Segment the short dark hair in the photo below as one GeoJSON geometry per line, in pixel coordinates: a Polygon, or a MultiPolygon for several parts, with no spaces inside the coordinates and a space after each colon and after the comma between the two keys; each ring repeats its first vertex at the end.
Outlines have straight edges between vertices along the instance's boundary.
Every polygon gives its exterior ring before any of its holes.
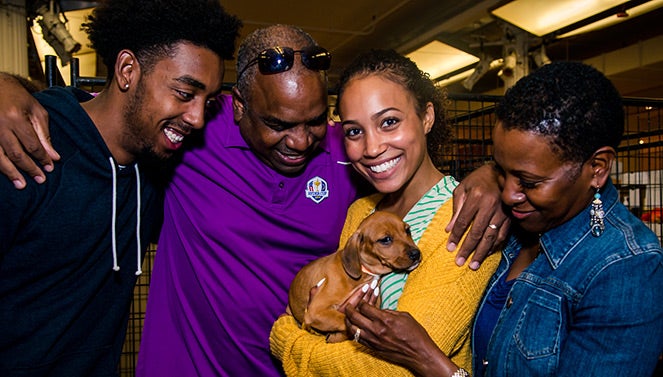
{"type": "Polygon", "coordinates": [[[555,62],[542,67],[520,80],[508,90],[496,110],[497,119],[505,130],[515,129],[537,133],[548,138],[551,146],[563,162],[583,163],[589,159],[596,150],[604,146],[610,146],[616,150],[621,140],[624,130],[624,111],[620,95],[612,84],[601,72],[586,64],[577,62],[555,62]]]}
{"type": "Polygon", "coordinates": [[[436,166],[441,166],[444,149],[452,139],[451,129],[447,122],[445,105],[446,99],[446,94],[434,84],[427,73],[421,71],[413,61],[393,50],[372,49],[357,56],[345,69],[341,75],[337,88],[336,112],[339,112],[339,104],[348,83],[352,78],[378,74],[402,86],[413,95],[417,112],[422,115],[428,102],[434,104],[435,118],[433,126],[427,137],[427,148],[430,156],[436,166]]]}
{"type": "Polygon", "coordinates": [[[124,48],[133,51],[146,70],[150,69],[158,59],[170,54],[177,43],[186,42],[209,49],[225,60],[231,60],[233,56],[241,22],[237,17],[227,14],[218,0],[103,0],[88,18],[88,22],[82,25],[82,29],[88,33],[91,44],[108,69],[108,79],[113,77],[113,66],[119,52],[124,48]]]}

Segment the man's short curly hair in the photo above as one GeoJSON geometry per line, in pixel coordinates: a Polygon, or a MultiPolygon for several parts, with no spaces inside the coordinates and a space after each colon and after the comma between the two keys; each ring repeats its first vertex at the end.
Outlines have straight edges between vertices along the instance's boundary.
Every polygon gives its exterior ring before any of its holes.
{"type": "Polygon", "coordinates": [[[591,66],[577,62],[554,62],[540,68],[533,73],[519,80],[513,87],[508,90],[496,110],[496,115],[505,130],[514,129],[531,132],[547,137],[553,150],[562,162],[585,163],[595,151],[604,146],[610,146],[616,150],[621,140],[624,130],[624,113],[621,97],[611,82],[600,72],[591,66]]]}
{"type": "Polygon", "coordinates": [[[349,81],[354,78],[372,75],[379,75],[404,87],[414,97],[416,110],[420,116],[424,113],[428,101],[434,105],[435,117],[433,126],[427,137],[427,148],[430,156],[436,166],[441,166],[445,147],[451,142],[452,136],[451,128],[447,121],[446,112],[446,93],[436,86],[427,73],[421,71],[413,61],[393,50],[373,49],[358,55],[345,69],[341,75],[337,88],[337,94],[336,111],[339,112],[339,104],[349,81]]]}
{"type": "Polygon", "coordinates": [[[157,60],[172,53],[176,43],[185,41],[211,50],[225,60],[233,59],[236,41],[242,23],[239,19],[225,12],[218,0],[103,0],[93,11],[87,22],[82,25],[82,29],[88,33],[91,44],[108,69],[108,80],[113,77],[113,66],[119,52],[124,49],[132,50],[146,70],[150,70],[157,60]]]}

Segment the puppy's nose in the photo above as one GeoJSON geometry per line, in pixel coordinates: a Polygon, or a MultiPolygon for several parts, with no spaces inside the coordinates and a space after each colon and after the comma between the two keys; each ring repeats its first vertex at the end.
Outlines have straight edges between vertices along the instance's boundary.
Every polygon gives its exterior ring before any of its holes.
{"type": "Polygon", "coordinates": [[[416,249],[410,249],[412,250],[408,251],[408,255],[409,259],[415,262],[420,260],[420,250],[416,249]]]}

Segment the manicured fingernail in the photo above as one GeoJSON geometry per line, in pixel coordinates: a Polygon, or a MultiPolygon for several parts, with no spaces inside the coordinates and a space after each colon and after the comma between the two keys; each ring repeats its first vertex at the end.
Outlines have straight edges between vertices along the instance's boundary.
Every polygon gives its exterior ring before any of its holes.
{"type": "Polygon", "coordinates": [[[22,189],[26,186],[25,185],[22,181],[18,180],[14,180],[12,181],[16,189],[22,189]]]}
{"type": "Polygon", "coordinates": [[[455,243],[451,242],[447,244],[447,250],[451,252],[456,250],[457,245],[455,243]]]}
{"type": "Polygon", "coordinates": [[[44,182],[45,182],[45,178],[42,176],[36,176],[32,178],[36,181],[36,182],[40,184],[44,182]]]}
{"type": "Polygon", "coordinates": [[[47,172],[52,172],[54,170],[54,166],[51,164],[46,164],[48,165],[44,165],[44,170],[47,172]]]}
{"type": "Polygon", "coordinates": [[[325,282],[326,278],[322,278],[316,285],[318,287],[319,287],[325,282]]]}
{"type": "Polygon", "coordinates": [[[463,266],[465,264],[466,260],[464,257],[458,257],[457,259],[456,257],[456,262],[457,266],[463,266]]]}
{"type": "Polygon", "coordinates": [[[376,296],[380,295],[379,294],[379,290],[380,291],[379,287],[376,287],[374,291],[373,290],[373,295],[376,296]]]}
{"type": "Polygon", "coordinates": [[[375,289],[377,286],[378,282],[379,281],[374,279],[371,283],[370,285],[371,289],[375,289]]]}
{"type": "Polygon", "coordinates": [[[367,285],[366,283],[362,288],[362,292],[365,293],[368,291],[369,287],[368,283],[367,285]]]}
{"type": "Polygon", "coordinates": [[[476,261],[474,261],[470,263],[469,268],[473,270],[478,270],[480,266],[480,263],[476,261]]]}

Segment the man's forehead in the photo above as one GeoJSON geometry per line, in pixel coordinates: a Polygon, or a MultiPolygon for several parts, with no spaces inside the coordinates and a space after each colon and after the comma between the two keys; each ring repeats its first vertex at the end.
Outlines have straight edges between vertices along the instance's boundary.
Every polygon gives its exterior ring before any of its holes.
{"type": "Polygon", "coordinates": [[[310,45],[311,43],[310,41],[297,34],[290,30],[286,30],[284,33],[280,33],[274,36],[268,40],[261,44],[261,48],[258,50],[263,50],[269,48],[278,46],[283,47],[289,47],[297,49],[310,45]]]}
{"type": "MultiPolygon", "coordinates": [[[[271,77],[264,77],[261,83],[256,85],[248,107],[262,116],[287,123],[296,123],[309,122],[327,113],[327,97],[326,88],[320,83],[310,79],[306,80],[287,80],[271,77]]],[[[280,76],[284,74],[278,74],[270,76],[280,76]]]]}
{"type": "Polygon", "coordinates": [[[176,81],[182,84],[192,86],[202,90],[207,90],[215,92],[221,89],[223,74],[224,76],[224,66],[222,58],[213,51],[207,48],[187,43],[180,43],[173,49],[173,53],[165,55],[156,62],[156,67],[160,67],[162,74],[166,75],[168,80],[176,81]]]}
{"type": "Polygon", "coordinates": [[[262,95],[268,100],[277,98],[286,97],[291,99],[310,98],[318,98],[326,100],[327,89],[326,84],[321,75],[315,72],[302,67],[300,61],[299,66],[296,62],[294,67],[288,71],[274,74],[265,74],[257,73],[255,79],[255,84],[253,88],[253,97],[262,95]]]}

